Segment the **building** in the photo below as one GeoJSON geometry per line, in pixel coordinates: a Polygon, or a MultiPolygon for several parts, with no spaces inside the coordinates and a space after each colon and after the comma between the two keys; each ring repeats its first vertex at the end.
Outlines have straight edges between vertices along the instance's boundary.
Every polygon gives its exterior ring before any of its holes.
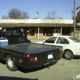
{"type": "MultiPolygon", "coordinates": [[[[25,28],[27,35],[29,38],[45,38],[50,36],[59,35],[73,35],[74,28],[73,27],[73,20],[69,20],[59,19],[0,19],[0,27],[21,27],[25,28]]],[[[78,32],[80,32],[79,28],[78,30],[77,28],[78,32]]]]}

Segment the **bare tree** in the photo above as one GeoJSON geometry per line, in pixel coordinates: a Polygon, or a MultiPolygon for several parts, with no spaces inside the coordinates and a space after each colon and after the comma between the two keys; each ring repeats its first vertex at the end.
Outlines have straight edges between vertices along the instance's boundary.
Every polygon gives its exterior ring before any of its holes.
{"type": "Polygon", "coordinates": [[[18,19],[22,18],[21,13],[21,11],[17,9],[13,8],[15,9],[11,9],[8,14],[9,18],[15,19],[20,18],[18,19]]]}
{"type": "Polygon", "coordinates": [[[29,18],[28,11],[27,14],[24,10],[22,13],[22,18],[27,18],[28,19],[29,18]]]}
{"type": "Polygon", "coordinates": [[[2,19],[8,19],[8,17],[4,15],[3,14],[2,19]]]}
{"type": "MultiPolygon", "coordinates": [[[[25,19],[29,18],[29,16],[27,12],[19,10],[19,9],[14,8],[12,9],[8,12],[8,17],[7,18],[16,19],[25,19]]],[[[6,17],[7,16],[3,16],[2,18],[6,18],[6,17]]]]}
{"type": "Polygon", "coordinates": [[[48,12],[47,17],[44,18],[48,19],[53,19],[57,18],[56,13],[56,11],[51,11],[53,12],[48,12]]]}

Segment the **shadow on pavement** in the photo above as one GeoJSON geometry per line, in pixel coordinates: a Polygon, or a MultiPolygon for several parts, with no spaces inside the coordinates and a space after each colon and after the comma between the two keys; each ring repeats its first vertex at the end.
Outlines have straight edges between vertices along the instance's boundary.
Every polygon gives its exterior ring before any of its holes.
{"type": "Polygon", "coordinates": [[[20,68],[19,66],[18,70],[24,73],[28,73],[41,70],[45,68],[51,69],[50,68],[50,66],[52,66],[56,64],[58,62],[53,62],[55,63],[52,63],[48,65],[42,67],[30,69],[28,69],[20,68]]]}
{"type": "MultiPolygon", "coordinates": [[[[18,67],[18,70],[24,73],[28,73],[36,71],[41,70],[45,68],[51,69],[50,68],[50,66],[54,65],[58,62],[56,61],[50,64],[46,65],[45,65],[41,67],[30,69],[25,69],[21,67],[18,67]]],[[[4,64],[5,66],[6,64],[6,62],[2,60],[0,60],[0,63],[4,64]]]]}
{"type": "Polygon", "coordinates": [[[2,60],[1,60],[0,59],[0,63],[4,64],[5,66],[6,62],[2,60]]]}
{"type": "Polygon", "coordinates": [[[80,59],[80,56],[75,56],[74,59],[80,59]]]}
{"type": "Polygon", "coordinates": [[[0,75],[0,80],[37,80],[39,79],[35,79],[23,78],[13,77],[1,76],[0,75]]]}

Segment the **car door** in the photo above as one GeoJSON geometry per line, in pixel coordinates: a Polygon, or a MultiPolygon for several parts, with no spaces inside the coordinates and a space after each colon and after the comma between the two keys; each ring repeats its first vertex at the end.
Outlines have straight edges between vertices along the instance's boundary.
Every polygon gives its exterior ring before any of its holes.
{"type": "Polygon", "coordinates": [[[68,39],[67,39],[63,37],[58,37],[55,43],[55,45],[60,46],[64,47],[63,48],[63,50],[70,48],[69,47],[69,43],[68,39]]]}

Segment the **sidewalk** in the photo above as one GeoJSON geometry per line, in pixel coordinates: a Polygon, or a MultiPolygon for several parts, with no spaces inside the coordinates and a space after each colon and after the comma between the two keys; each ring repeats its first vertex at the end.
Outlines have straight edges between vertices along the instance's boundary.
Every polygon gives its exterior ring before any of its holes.
{"type": "Polygon", "coordinates": [[[48,38],[27,38],[32,42],[41,41],[46,39],[48,38]]]}

